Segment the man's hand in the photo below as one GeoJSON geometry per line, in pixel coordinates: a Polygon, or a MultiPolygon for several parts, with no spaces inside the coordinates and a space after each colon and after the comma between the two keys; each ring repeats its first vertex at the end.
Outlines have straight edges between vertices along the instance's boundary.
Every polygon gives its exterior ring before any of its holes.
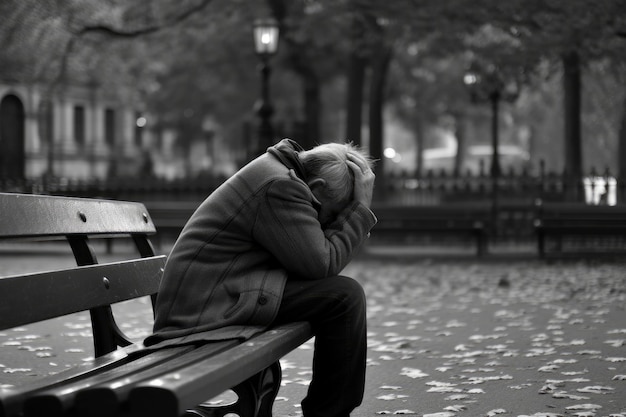
{"type": "Polygon", "coordinates": [[[369,166],[368,162],[362,159],[361,157],[348,153],[346,164],[352,169],[355,178],[354,187],[354,200],[361,202],[363,204],[368,208],[370,208],[372,200],[375,179],[375,175],[369,166]]]}

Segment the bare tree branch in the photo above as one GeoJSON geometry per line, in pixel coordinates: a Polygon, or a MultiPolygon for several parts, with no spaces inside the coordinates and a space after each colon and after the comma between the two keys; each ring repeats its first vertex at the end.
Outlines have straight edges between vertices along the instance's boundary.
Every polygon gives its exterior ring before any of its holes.
{"type": "Polygon", "coordinates": [[[163,29],[174,26],[186,20],[198,12],[207,7],[211,0],[202,0],[200,3],[186,10],[177,16],[174,17],[171,21],[142,28],[133,30],[123,30],[103,25],[96,25],[86,26],[74,33],[77,36],[83,36],[92,33],[97,33],[120,38],[131,38],[146,35],[157,32],[163,29]]]}

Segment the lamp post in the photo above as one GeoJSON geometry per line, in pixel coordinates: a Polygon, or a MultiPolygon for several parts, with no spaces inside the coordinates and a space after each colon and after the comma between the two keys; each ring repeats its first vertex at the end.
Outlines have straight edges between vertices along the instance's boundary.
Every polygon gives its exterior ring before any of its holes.
{"type": "Polygon", "coordinates": [[[273,128],[271,122],[273,110],[269,97],[269,81],[271,70],[269,64],[269,58],[277,52],[279,36],[279,30],[277,22],[273,19],[257,19],[254,24],[254,36],[255,50],[261,61],[259,67],[259,71],[261,75],[261,97],[255,104],[255,110],[260,120],[258,131],[258,140],[257,145],[259,148],[256,153],[258,155],[264,152],[266,148],[273,144],[273,128]]]}
{"type": "Polygon", "coordinates": [[[492,183],[492,199],[494,218],[497,216],[498,206],[498,192],[499,178],[502,172],[500,161],[499,144],[499,107],[501,100],[513,101],[519,96],[519,84],[516,79],[508,83],[496,66],[492,64],[488,65],[482,65],[477,62],[473,62],[468,72],[464,75],[463,82],[468,89],[473,102],[485,101],[490,103],[492,120],[491,121],[491,138],[492,156],[490,170],[490,175],[492,183]]]}

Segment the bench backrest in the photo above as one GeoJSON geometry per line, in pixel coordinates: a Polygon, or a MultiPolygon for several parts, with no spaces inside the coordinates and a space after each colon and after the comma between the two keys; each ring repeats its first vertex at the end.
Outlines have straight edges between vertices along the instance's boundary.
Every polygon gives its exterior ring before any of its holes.
{"type": "Polygon", "coordinates": [[[449,228],[459,227],[467,225],[471,226],[474,225],[484,227],[488,226],[492,216],[492,204],[479,202],[477,203],[455,204],[445,204],[433,206],[375,206],[373,210],[379,221],[376,228],[395,227],[401,229],[408,226],[451,227],[449,228]]]}
{"type": "Polygon", "coordinates": [[[138,203],[104,200],[33,195],[0,193],[0,237],[38,237],[38,238],[75,235],[155,234],[155,228],[143,204],[138,203]]]}
{"type": "Polygon", "coordinates": [[[46,272],[0,277],[0,330],[2,330],[108,305],[142,296],[153,295],[157,291],[164,262],[163,255],[141,259],[94,265],[46,272]]]}
{"type": "Polygon", "coordinates": [[[537,205],[536,214],[536,219],[545,225],[550,224],[568,225],[571,224],[583,224],[590,227],[597,226],[603,226],[612,227],[626,224],[626,206],[622,205],[615,206],[601,205],[590,205],[583,203],[545,203],[537,205]]]}
{"type": "Polygon", "coordinates": [[[158,288],[166,257],[156,255],[148,237],[155,232],[155,227],[144,205],[139,203],[79,198],[0,193],[0,241],[26,239],[31,240],[67,239],[79,267],[64,270],[0,277],[0,330],[86,310],[90,311],[93,329],[95,354],[99,356],[131,343],[117,327],[109,304],[149,295],[154,298],[158,288]],[[123,236],[132,238],[139,253],[137,259],[99,265],[95,252],[90,244],[90,238],[110,238],[123,236]]]}

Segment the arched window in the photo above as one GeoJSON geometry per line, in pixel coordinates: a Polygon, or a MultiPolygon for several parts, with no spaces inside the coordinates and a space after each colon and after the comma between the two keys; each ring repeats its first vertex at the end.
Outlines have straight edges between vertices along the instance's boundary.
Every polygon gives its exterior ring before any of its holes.
{"type": "Polygon", "coordinates": [[[0,178],[6,178],[19,179],[24,178],[25,168],[24,126],[25,122],[25,111],[21,100],[16,96],[11,94],[4,97],[0,100],[0,178]]]}

